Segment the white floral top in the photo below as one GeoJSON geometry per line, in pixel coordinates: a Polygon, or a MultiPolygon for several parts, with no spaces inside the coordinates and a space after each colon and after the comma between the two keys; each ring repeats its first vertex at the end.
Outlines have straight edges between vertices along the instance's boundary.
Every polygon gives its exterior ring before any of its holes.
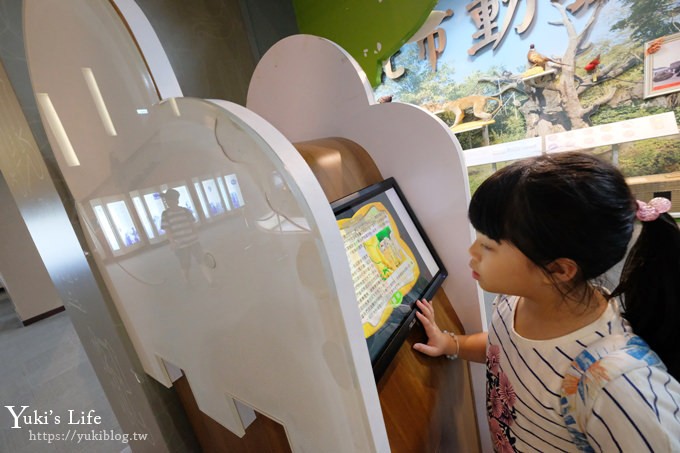
{"type": "Polygon", "coordinates": [[[561,411],[561,393],[565,377],[573,369],[574,359],[587,347],[609,336],[624,338],[634,337],[628,324],[622,318],[613,302],[598,320],[566,336],[545,341],[527,340],[514,331],[514,314],[518,297],[499,296],[495,304],[489,335],[487,354],[487,406],[489,425],[495,450],[501,452],[593,451],[680,452],[680,384],[669,375],[663,367],[642,366],[609,381],[595,399],[587,404],[588,412],[579,418],[586,437],[576,444],[561,411]]]}

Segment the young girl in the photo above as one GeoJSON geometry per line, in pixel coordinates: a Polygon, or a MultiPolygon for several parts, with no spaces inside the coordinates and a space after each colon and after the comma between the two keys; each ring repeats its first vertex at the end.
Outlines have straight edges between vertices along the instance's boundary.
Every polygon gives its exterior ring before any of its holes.
{"type": "Polygon", "coordinates": [[[418,301],[418,316],[428,336],[428,342],[414,345],[414,349],[431,356],[448,355],[487,364],[487,411],[493,444],[496,451],[654,451],[659,452],[680,451],[680,242],[680,230],[668,213],[670,201],[658,198],[649,203],[636,202],[618,169],[592,156],[580,153],[559,153],[517,162],[500,170],[485,181],[474,194],[469,209],[469,218],[478,236],[470,248],[472,276],[485,291],[498,293],[489,332],[458,336],[438,330],[430,301],[418,301]],[[625,256],[636,217],[642,221],[642,230],[625,263],[619,285],[611,294],[596,280],[625,256]]]}

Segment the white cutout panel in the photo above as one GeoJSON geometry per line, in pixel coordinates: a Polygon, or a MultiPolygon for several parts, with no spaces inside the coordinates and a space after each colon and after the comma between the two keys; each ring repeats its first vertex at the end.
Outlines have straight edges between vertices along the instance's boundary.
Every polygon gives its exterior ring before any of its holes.
{"type": "MultiPolygon", "coordinates": [[[[482,292],[472,278],[468,264],[469,256],[467,251],[473,240],[473,231],[467,219],[467,208],[470,196],[466,168],[457,138],[440,119],[417,106],[397,102],[377,104],[365,75],[353,58],[333,42],[316,36],[296,35],[284,39],[272,46],[259,62],[252,77],[246,107],[256,112],[276,127],[293,143],[327,137],[342,137],[360,144],[373,159],[384,177],[395,177],[449,273],[442,286],[468,333],[487,329],[482,292]]],[[[489,442],[485,403],[485,366],[478,364],[470,364],[474,389],[478,428],[482,442],[489,442]]],[[[475,428],[473,414],[465,414],[468,425],[460,429],[461,436],[475,428]]]]}
{"type": "MultiPolygon", "coordinates": [[[[244,424],[233,398],[283,423],[294,451],[328,451],[329,446],[341,446],[350,451],[390,451],[342,241],[331,209],[314,175],[288,140],[263,119],[244,108],[227,102],[179,98],[160,103],[151,79],[137,49],[112,6],[106,0],[26,0],[25,29],[28,60],[34,91],[48,94],[81,165],[71,166],[57,153],[57,161],[73,196],[97,265],[147,373],[167,386],[172,384],[163,360],[184,371],[201,410],[238,435],[244,435],[244,424]],[[221,189],[214,184],[211,197],[204,197],[207,209],[230,193],[230,209],[209,217],[204,213],[194,181],[220,177],[238,184],[221,189]],[[123,201],[107,217],[108,226],[101,224],[95,206],[106,208],[109,200],[123,201]],[[96,79],[100,100],[94,100],[81,71],[87,67],[96,79]],[[105,108],[116,130],[115,137],[108,133],[98,112],[105,108]],[[108,245],[106,227],[120,242],[116,251],[108,245]],[[145,234],[152,225],[155,235],[145,234]]],[[[56,138],[47,131],[52,146],[56,138]]]]}

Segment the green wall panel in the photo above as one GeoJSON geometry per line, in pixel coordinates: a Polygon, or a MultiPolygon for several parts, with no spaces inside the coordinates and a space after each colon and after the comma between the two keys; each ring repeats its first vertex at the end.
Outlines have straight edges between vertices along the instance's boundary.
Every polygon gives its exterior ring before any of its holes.
{"type": "Polygon", "coordinates": [[[371,1],[361,0],[294,0],[293,3],[300,32],[324,37],[338,44],[356,59],[366,73],[369,80],[374,87],[381,84],[382,62],[397,52],[422,25],[437,2],[433,0],[404,0],[398,1],[376,0],[371,1]]]}

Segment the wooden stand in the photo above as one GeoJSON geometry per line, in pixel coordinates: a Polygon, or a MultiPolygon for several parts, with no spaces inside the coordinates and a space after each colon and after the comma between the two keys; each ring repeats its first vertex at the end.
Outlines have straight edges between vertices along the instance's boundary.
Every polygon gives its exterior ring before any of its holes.
{"type": "Polygon", "coordinates": [[[258,452],[285,453],[292,452],[283,426],[275,421],[259,413],[253,423],[247,428],[246,433],[243,437],[239,437],[232,433],[200,410],[192,392],[186,376],[183,376],[172,384],[186,413],[187,417],[201,448],[205,452],[258,452]]]}

